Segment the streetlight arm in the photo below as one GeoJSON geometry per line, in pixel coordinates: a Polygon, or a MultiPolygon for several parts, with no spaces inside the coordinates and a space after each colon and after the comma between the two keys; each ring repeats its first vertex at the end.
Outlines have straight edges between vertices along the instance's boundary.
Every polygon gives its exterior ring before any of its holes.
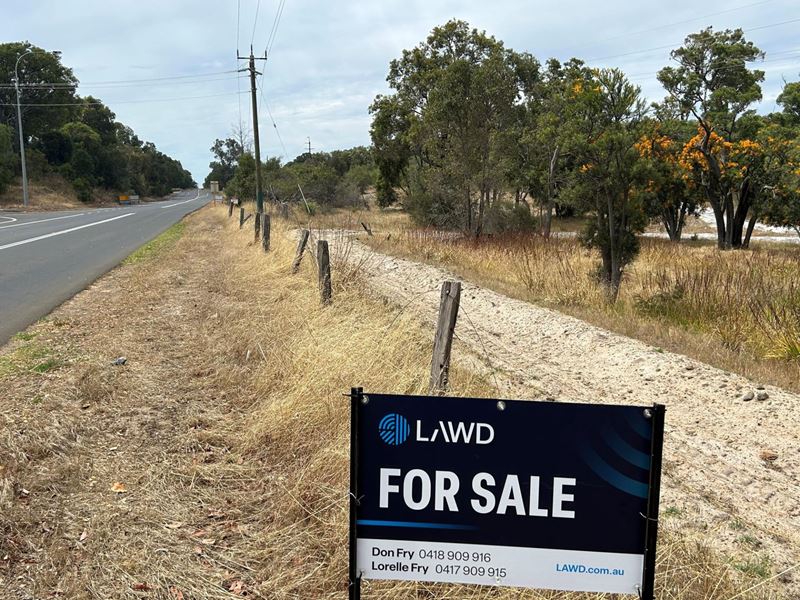
{"type": "Polygon", "coordinates": [[[17,85],[19,80],[18,71],[18,66],[21,59],[30,54],[33,52],[31,48],[27,48],[24,53],[21,54],[16,61],[15,66],[14,73],[15,71],[15,83],[17,83],[17,85]]]}

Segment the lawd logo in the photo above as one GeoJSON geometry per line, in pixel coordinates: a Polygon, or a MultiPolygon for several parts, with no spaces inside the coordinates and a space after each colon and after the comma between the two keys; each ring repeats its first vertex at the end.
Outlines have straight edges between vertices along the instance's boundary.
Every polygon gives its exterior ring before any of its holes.
{"type": "Polygon", "coordinates": [[[399,445],[404,443],[407,439],[410,433],[410,426],[406,418],[396,413],[389,413],[383,417],[379,423],[379,435],[384,442],[390,445],[399,445]]]}

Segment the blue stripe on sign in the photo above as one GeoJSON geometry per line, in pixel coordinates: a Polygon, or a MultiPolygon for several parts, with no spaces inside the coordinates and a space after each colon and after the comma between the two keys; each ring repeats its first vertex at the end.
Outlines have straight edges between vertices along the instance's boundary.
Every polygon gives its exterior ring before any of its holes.
{"type": "Polygon", "coordinates": [[[463,525],[423,522],[408,522],[398,521],[376,520],[362,519],[356,521],[356,525],[395,527],[433,529],[458,530],[476,530],[478,527],[463,525]]]}
{"type": "Polygon", "coordinates": [[[622,458],[631,464],[636,466],[644,470],[650,470],[650,456],[632,447],[614,430],[608,429],[603,432],[603,438],[610,447],[622,458]]]}
{"type": "Polygon", "coordinates": [[[630,495],[644,499],[648,498],[649,487],[647,483],[640,482],[633,479],[616,470],[608,464],[593,450],[585,446],[581,451],[582,458],[595,474],[614,487],[630,495]]]}

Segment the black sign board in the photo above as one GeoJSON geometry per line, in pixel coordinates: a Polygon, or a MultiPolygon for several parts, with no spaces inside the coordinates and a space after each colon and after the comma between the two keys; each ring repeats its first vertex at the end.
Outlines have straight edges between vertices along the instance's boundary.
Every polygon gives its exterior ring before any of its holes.
{"type": "Polygon", "coordinates": [[[663,405],[647,407],[370,394],[353,389],[351,413],[351,598],[359,598],[360,578],[437,581],[632,594],[652,599],[664,415],[663,405]]]}

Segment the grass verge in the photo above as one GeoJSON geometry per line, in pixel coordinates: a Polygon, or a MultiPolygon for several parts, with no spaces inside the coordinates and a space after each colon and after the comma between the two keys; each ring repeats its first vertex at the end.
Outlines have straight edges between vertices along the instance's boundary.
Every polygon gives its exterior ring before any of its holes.
{"type": "Polygon", "coordinates": [[[183,221],[179,221],[170,227],[154,239],[140,247],[128,256],[122,263],[128,265],[151,260],[159,256],[175,244],[181,237],[185,230],[187,224],[183,221]]]}

